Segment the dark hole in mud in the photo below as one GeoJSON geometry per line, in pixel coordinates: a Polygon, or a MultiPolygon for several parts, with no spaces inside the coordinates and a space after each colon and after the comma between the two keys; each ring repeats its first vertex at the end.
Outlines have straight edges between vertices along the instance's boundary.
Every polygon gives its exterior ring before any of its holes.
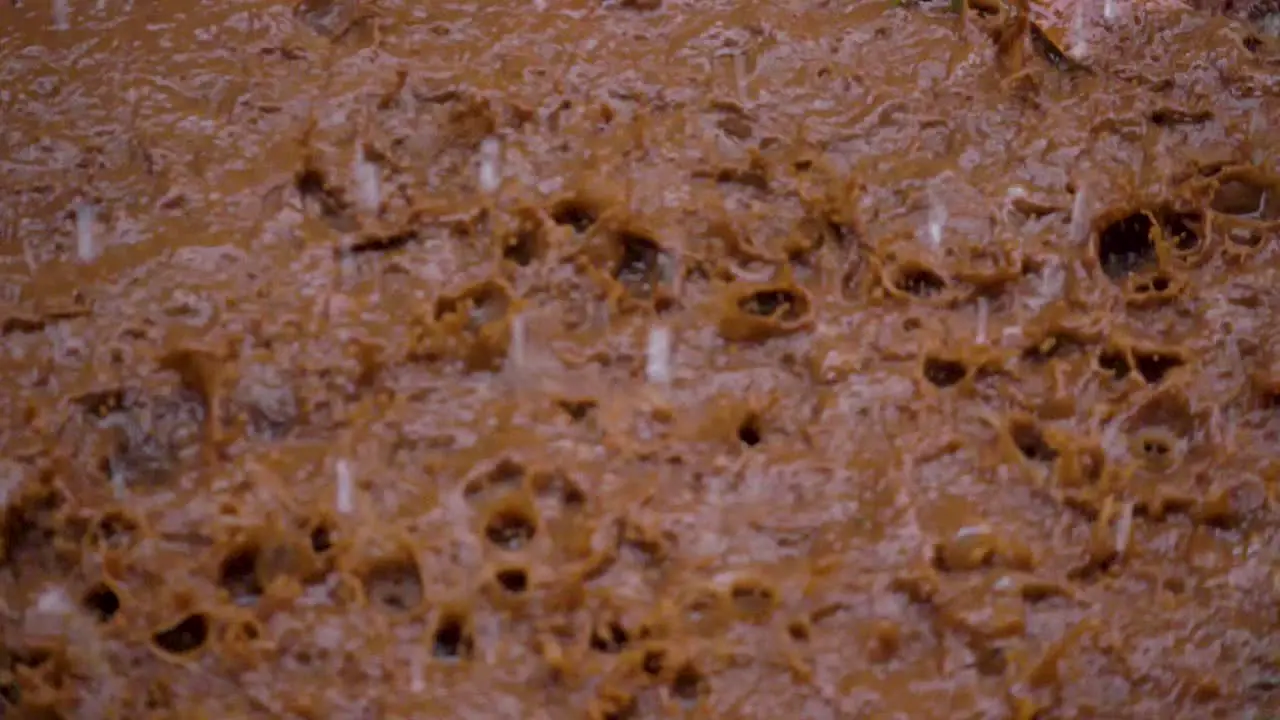
{"type": "Polygon", "coordinates": [[[1172,451],[1172,447],[1163,439],[1149,437],[1142,440],[1142,450],[1145,455],[1156,457],[1162,457],[1166,456],[1172,451]]]}
{"type": "Polygon", "coordinates": [[[1010,430],[1014,442],[1021,454],[1027,459],[1034,462],[1053,462],[1058,456],[1058,452],[1048,444],[1040,430],[1032,424],[1023,422],[1013,423],[1010,430]]]}
{"type": "Polygon", "coordinates": [[[762,439],[762,431],[759,418],[756,414],[750,414],[740,422],[737,432],[737,437],[746,447],[754,447],[760,443],[762,439]]]}
{"type": "Polygon", "coordinates": [[[159,648],[169,653],[177,655],[193,652],[203,646],[208,637],[209,625],[208,620],[204,614],[195,613],[188,616],[172,627],[154,634],[152,640],[159,648]]]}
{"type": "Polygon", "coordinates": [[[538,257],[539,239],[537,231],[533,230],[525,230],[516,233],[509,237],[504,245],[503,252],[503,258],[521,267],[528,267],[538,257]]]}
{"type": "Polygon", "coordinates": [[[575,422],[582,422],[597,406],[597,402],[591,399],[579,400],[571,400],[563,399],[557,401],[558,406],[575,422]]]}
{"type": "Polygon", "coordinates": [[[679,668],[672,681],[671,690],[673,695],[682,701],[689,703],[696,701],[699,697],[706,692],[707,684],[705,677],[697,668],[690,664],[685,664],[679,668]]]}
{"type": "Polygon", "coordinates": [[[522,568],[507,568],[497,572],[495,578],[501,587],[508,592],[512,594],[519,594],[525,592],[528,588],[529,583],[528,574],[526,570],[522,568]]]}
{"type": "Polygon", "coordinates": [[[591,227],[598,219],[598,213],[586,203],[575,200],[563,200],[558,202],[552,207],[551,216],[554,222],[560,225],[570,226],[577,232],[582,233],[591,227]]]}
{"type": "Polygon", "coordinates": [[[1079,351],[1084,345],[1081,338],[1070,332],[1055,332],[1049,334],[1037,343],[1027,348],[1023,354],[1026,359],[1033,361],[1045,361],[1072,355],[1079,351]]]}
{"type": "Polygon", "coordinates": [[[239,603],[252,601],[260,595],[262,590],[257,578],[256,569],[259,552],[257,546],[247,546],[234,550],[223,559],[219,571],[219,585],[227,591],[235,602],[239,603]]]}
{"type": "Polygon", "coordinates": [[[104,623],[110,621],[120,609],[120,601],[118,595],[108,586],[104,584],[97,584],[86,593],[82,601],[82,605],[95,616],[98,621],[104,623]]]}
{"type": "Polygon", "coordinates": [[[1154,384],[1159,382],[1172,370],[1184,364],[1183,360],[1176,356],[1158,353],[1139,353],[1135,352],[1134,357],[1137,370],[1148,383],[1154,384]]]}
{"type": "Polygon", "coordinates": [[[1188,213],[1165,213],[1160,220],[1165,235],[1178,252],[1191,252],[1198,248],[1201,242],[1200,229],[1204,219],[1197,215],[1188,213]]]}
{"type": "Polygon", "coordinates": [[[328,552],[333,546],[333,535],[332,531],[327,525],[321,524],[313,528],[310,533],[309,540],[313,552],[319,555],[328,552]]]}
{"type": "Polygon", "coordinates": [[[474,642],[467,629],[465,620],[457,615],[449,614],[440,619],[433,636],[433,653],[435,657],[445,659],[457,659],[469,656],[474,646],[474,642]]]}
{"type": "Polygon", "coordinates": [[[894,284],[897,289],[916,297],[926,298],[935,296],[943,292],[946,287],[946,282],[939,274],[927,268],[919,267],[902,268],[896,275],[894,284]]]}
{"type": "Polygon", "coordinates": [[[1098,258],[1105,273],[1113,279],[1118,279],[1144,268],[1153,263],[1155,259],[1155,245],[1151,235],[1154,225],[1146,213],[1138,212],[1130,215],[1109,225],[1100,233],[1098,243],[1098,258]]]}
{"type": "Polygon", "coordinates": [[[364,576],[365,593],[371,602],[385,609],[400,612],[411,610],[419,606],[423,600],[424,594],[417,566],[410,559],[384,561],[377,564],[364,576]]]}
{"type": "Polygon", "coordinates": [[[590,647],[597,652],[612,654],[619,653],[629,645],[630,635],[622,625],[616,622],[610,622],[596,627],[593,631],[589,641],[590,647]]]}
{"type": "Polygon", "coordinates": [[[802,299],[794,292],[787,290],[762,290],[750,294],[738,302],[739,309],[747,313],[762,317],[792,321],[798,319],[802,315],[804,304],[802,299]]]}
{"type": "Polygon", "coordinates": [[[491,516],[485,526],[485,535],[491,543],[507,550],[516,550],[524,546],[531,540],[535,533],[535,522],[528,514],[517,509],[512,508],[498,511],[491,516]]]}
{"type": "Polygon", "coordinates": [[[662,250],[654,240],[641,234],[630,232],[620,232],[615,239],[621,252],[613,271],[614,278],[629,289],[632,293],[641,296],[649,296],[661,280],[662,250]]]}
{"type": "Polygon", "coordinates": [[[935,357],[929,357],[924,360],[923,373],[926,380],[938,388],[950,387],[962,381],[968,373],[967,367],[960,361],[946,359],[935,357]]]}
{"type": "Polygon", "coordinates": [[[1124,353],[1116,350],[1109,350],[1101,353],[1098,358],[1098,368],[1112,375],[1115,379],[1120,380],[1128,376],[1131,370],[1129,362],[1124,353]]]}

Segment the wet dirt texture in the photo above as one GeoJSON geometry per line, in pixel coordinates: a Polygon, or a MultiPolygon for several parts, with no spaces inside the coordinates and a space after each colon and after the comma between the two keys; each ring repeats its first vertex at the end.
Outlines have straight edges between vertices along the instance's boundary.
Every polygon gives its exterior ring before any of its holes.
{"type": "Polygon", "coordinates": [[[963,18],[945,3],[582,1],[413,3],[306,0],[296,6],[267,3],[7,3],[0,13],[2,303],[0,705],[11,717],[568,718],[1261,718],[1280,706],[1280,525],[1276,513],[1280,428],[1278,51],[1263,27],[1165,2],[1089,6],[972,2],[963,18]]]}

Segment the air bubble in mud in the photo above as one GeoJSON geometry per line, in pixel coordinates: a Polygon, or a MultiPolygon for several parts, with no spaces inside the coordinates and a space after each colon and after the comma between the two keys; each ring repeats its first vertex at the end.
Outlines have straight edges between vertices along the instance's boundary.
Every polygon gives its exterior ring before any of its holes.
{"type": "Polygon", "coordinates": [[[641,665],[642,669],[647,675],[655,677],[660,676],[665,665],[666,655],[665,651],[658,649],[650,649],[645,652],[643,656],[641,665]]]}
{"type": "Polygon", "coordinates": [[[1155,241],[1153,235],[1156,226],[1148,213],[1139,210],[1109,224],[1100,231],[1097,246],[1098,261],[1106,275],[1116,280],[1145,269],[1154,264],[1156,257],[1155,241]]]}
{"type": "Polygon", "coordinates": [[[332,549],[334,542],[334,533],[330,526],[326,523],[318,523],[310,530],[309,537],[309,543],[312,550],[316,555],[323,555],[327,553],[332,549]]]}
{"type": "Polygon", "coordinates": [[[1187,213],[1170,211],[1160,212],[1160,224],[1165,237],[1176,252],[1183,253],[1190,253],[1200,247],[1204,224],[1204,218],[1202,213],[1187,213]]]}
{"type": "Polygon", "coordinates": [[[536,520],[529,509],[512,505],[496,509],[486,521],[484,532],[487,539],[495,546],[510,551],[518,550],[528,544],[536,533],[536,520]]]}
{"type": "Polygon", "coordinates": [[[87,591],[82,600],[82,606],[87,610],[100,622],[106,623],[110,621],[120,609],[120,600],[118,594],[108,585],[104,583],[98,583],[87,591]]]}
{"type": "Polygon", "coordinates": [[[376,606],[395,612],[408,612],[420,607],[424,598],[424,592],[418,566],[411,558],[398,557],[378,561],[361,574],[366,596],[376,606]]]}
{"type": "Polygon", "coordinates": [[[233,600],[238,603],[251,602],[261,595],[262,589],[257,578],[258,548],[254,545],[246,545],[231,552],[223,560],[219,569],[219,585],[229,593],[233,600]]]}
{"type": "Polygon", "coordinates": [[[516,595],[521,594],[527,591],[529,587],[529,575],[526,569],[519,567],[512,567],[498,570],[494,576],[496,582],[503,590],[511,594],[516,595]]]}
{"type": "Polygon", "coordinates": [[[744,312],[763,318],[780,318],[786,320],[793,320],[799,317],[798,313],[801,303],[795,294],[786,290],[777,289],[759,291],[746,296],[739,301],[738,306],[744,312]]]}
{"type": "Polygon", "coordinates": [[[1052,462],[1058,457],[1058,453],[1046,440],[1041,430],[1032,422],[1028,420],[1016,420],[1010,423],[1010,435],[1015,445],[1024,458],[1033,462],[1052,462]]]}
{"type": "Polygon", "coordinates": [[[617,232],[614,238],[615,259],[612,270],[612,275],[633,297],[650,298],[663,279],[663,265],[669,261],[656,241],[646,235],[632,231],[617,232]]]}
{"type": "Polygon", "coordinates": [[[723,309],[719,327],[719,334],[728,341],[756,342],[789,335],[813,327],[813,305],[810,294],[801,287],[785,284],[771,284],[730,285],[727,289],[723,301],[723,309]]]}
{"type": "Polygon", "coordinates": [[[551,216],[554,222],[559,225],[572,227],[575,232],[582,233],[589,229],[599,218],[599,209],[592,203],[579,199],[565,199],[557,202],[551,208],[551,216]]]}
{"type": "Polygon", "coordinates": [[[433,653],[435,657],[448,660],[455,660],[469,657],[474,649],[474,640],[466,617],[460,613],[452,612],[446,612],[440,617],[433,634],[433,653]]]}
{"type": "Polygon", "coordinates": [[[930,356],[925,358],[923,366],[923,375],[926,380],[938,388],[946,388],[955,385],[963,380],[968,375],[968,369],[962,361],[930,356]]]}
{"type": "Polygon", "coordinates": [[[154,644],[159,648],[167,653],[175,655],[183,655],[195,652],[203,647],[208,638],[209,630],[209,620],[203,613],[192,613],[170,627],[155,633],[152,637],[154,644]]]}
{"type": "Polygon", "coordinates": [[[947,283],[943,277],[927,267],[917,264],[906,264],[893,271],[891,286],[901,293],[919,298],[931,298],[941,294],[947,289],[947,283]]]}
{"type": "Polygon", "coordinates": [[[760,443],[762,439],[762,430],[759,416],[754,413],[749,413],[740,423],[737,430],[737,438],[745,447],[754,447],[760,443]]]}
{"type": "Polygon", "coordinates": [[[615,621],[610,621],[596,626],[592,631],[589,642],[590,648],[600,653],[613,654],[619,653],[626,648],[630,640],[630,636],[626,629],[619,623],[615,621]]]}
{"type": "Polygon", "coordinates": [[[519,217],[515,228],[501,237],[501,251],[503,259],[521,267],[527,267],[542,257],[547,251],[546,229],[543,225],[543,221],[537,214],[526,209],[519,217]]]}
{"type": "Polygon", "coordinates": [[[1156,429],[1150,429],[1138,434],[1134,441],[1135,453],[1153,468],[1162,469],[1167,469],[1175,463],[1178,446],[1177,439],[1170,433],[1156,429]]]}
{"type": "Polygon", "coordinates": [[[1172,351],[1164,352],[1154,350],[1148,351],[1134,349],[1133,354],[1136,368],[1146,382],[1150,384],[1160,383],[1172,370],[1185,364],[1184,359],[1172,351]]]}
{"type": "Polygon", "coordinates": [[[1132,370],[1129,360],[1124,351],[1115,348],[1106,350],[1099,354],[1097,364],[1100,370],[1110,375],[1116,380],[1122,380],[1128,376],[1132,370]]]}
{"type": "Polygon", "coordinates": [[[677,670],[671,684],[671,691],[673,696],[686,703],[694,703],[708,691],[708,685],[705,677],[692,663],[686,663],[677,670]]]}

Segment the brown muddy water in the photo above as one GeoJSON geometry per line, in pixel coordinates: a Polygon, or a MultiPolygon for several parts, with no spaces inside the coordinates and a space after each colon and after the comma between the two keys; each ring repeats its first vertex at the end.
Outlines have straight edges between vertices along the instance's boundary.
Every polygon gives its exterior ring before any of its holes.
{"type": "Polygon", "coordinates": [[[0,718],[898,719],[1265,719],[1280,708],[1280,53],[1263,3],[1215,3],[1227,16],[1173,2],[910,2],[690,0],[384,1],[4,0],[0,31],[0,718]]]}

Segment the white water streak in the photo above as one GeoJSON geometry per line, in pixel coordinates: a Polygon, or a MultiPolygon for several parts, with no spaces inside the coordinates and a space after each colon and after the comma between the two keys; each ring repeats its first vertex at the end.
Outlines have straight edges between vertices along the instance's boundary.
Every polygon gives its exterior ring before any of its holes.
{"type": "Polygon", "coordinates": [[[1132,535],[1132,528],[1134,516],[1134,504],[1131,500],[1123,503],[1117,522],[1115,537],[1115,549],[1118,555],[1123,556],[1128,550],[1132,535]]]}
{"type": "Polygon", "coordinates": [[[1078,247],[1087,241],[1090,230],[1089,205],[1089,200],[1086,188],[1083,184],[1077,189],[1074,198],[1071,213],[1069,236],[1070,242],[1078,247]]]}
{"type": "Polygon", "coordinates": [[[52,0],[52,12],[54,23],[54,28],[58,30],[67,30],[70,28],[69,17],[69,9],[68,0],[52,0]]]}
{"type": "Polygon", "coordinates": [[[1086,16],[1088,3],[1078,2],[1075,10],[1069,36],[1069,52],[1077,59],[1084,59],[1089,55],[1090,47],[1087,37],[1086,16]]]}
{"type": "Polygon", "coordinates": [[[943,229],[948,219],[949,214],[943,203],[935,198],[931,203],[928,215],[928,234],[930,242],[935,249],[940,248],[942,240],[943,229]]]}
{"type": "Polygon", "coordinates": [[[344,459],[337,461],[335,465],[336,481],[336,495],[335,504],[337,512],[341,514],[349,514],[354,511],[354,482],[348,461],[344,459]]]}
{"type": "Polygon", "coordinates": [[[517,314],[512,318],[510,330],[511,334],[507,358],[508,366],[514,369],[518,369],[525,366],[527,337],[527,323],[524,314],[517,314]]]}
{"type": "Polygon", "coordinates": [[[479,184],[482,191],[490,194],[496,192],[501,183],[501,171],[500,162],[501,146],[499,140],[495,137],[488,137],[482,141],[480,149],[479,184]]]}
{"type": "Polygon", "coordinates": [[[977,344],[982,345],[986,344],[988,335],[989,311],[989,304],[987,298],[979,298],[977,302],[978,314],[976,337],[977,344]]]}
{"type": "Polygon", "coordinates": [[[381,204],[381,191],[378,166],[367,159],[363,147],[358,147],[353,167],[353,172],[357,190],[357,197],[363,210],[370,212],[377,212],[381,204]]]}
{"type": "Polygon", "coordinates": [[[94,236],[94,227],[96,215],[96,209],[91,203],[81,202],[76,205],[75,212],[75,219],[78,255],[81,262],[89,262],[97,257],[97,249],[94,236]]]}
{"type": "Polygon", "coordinates": [[[648,341],[646,355],[646,378],[650,383],[668,384],[671,380],[671,330],[664,326],[658,326],[651,329],[648,335],[648,341]]]}

